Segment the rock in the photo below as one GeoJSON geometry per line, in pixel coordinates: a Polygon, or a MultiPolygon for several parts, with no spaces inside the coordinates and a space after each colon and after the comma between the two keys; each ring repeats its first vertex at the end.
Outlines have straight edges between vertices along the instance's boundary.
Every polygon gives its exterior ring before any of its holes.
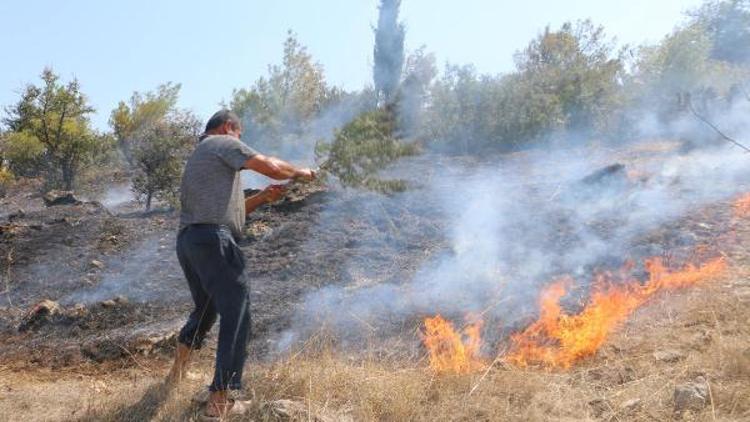
{"type": "Polygon", "coordinates": [[[98,260],[92,260],[90,264],[92,265],[90,266],[100,269],[104,269],[105,265],[104,263],[98,260]]]}
{"type": "Polygon", "coordinates": [[[106,308],[109,307],[114,307],[120,305],[126,304],[129,302],[127,298],[123,296],[119,295],[114,298],[102,301],[101,306],[106,308]]]}
{"type": "Polygon", "coordinates": [[[687,410],[698,410],[702,409],[706,406],[709,395],[709,387],[706,381],[703,377],[697,377],[694,382],[678,385],[675,388],[673,397],[674,403],[674,412],[681,413],[687,410]]]}
{"type": "Polygon", "coordinates": [[[178,332],[176,331],[175,331],[152,335],[151,336],[136,338],[132,340],[129,344],[130,347],[140,354],[147,356],[154,352],[164,349],[174,344],[177,338],[178,332]]]}
{"type": "Polygon", "coordinates": [[[84,304],[80,303],[76,303],[78,304],[75,304],[70,312],[73,316],[80,317],[85,316],[88,312],[88,311],[84,304]]]}
{"type": "Polygon", "coordinates": [[[617,180],[621,178],[626,178],[625,166],[620,163],[615,163],[599,169],[591,173],[582,179],[581,182],[588,185],[601,184],[609,183],[614,180],[617,180]]]}
{"type": "Polygon", "coordinates": [[[622,414],[631,414],[638,410],[641,406],[641,399],[635,398],[625,402],[620,405],[620,410],[622,414]]]}
{"type": "Polygon", "coordinates": [[[43,300],[36,304],[23,318],[18,328],[21,333],[37,327],[49,318],[62,313],[62,307],[57,302],[50,300],[43,300]]]}
{"type": "Polygon", "coordinates": [[[655,360],[666,363],[672,363],[677,362],[685,358],[686,356],[685,354],[679,351],[675,350],[663,350],[661,351],[657,351],[652,354],[655,360]]]}
{"type": "Polygon", "coordinates": [[[708,231],[712,231],[713,229],[713,228],[710,224],[704,223],[697,223],[696,225],[700,228],[708,231]]]}
{"type": "Polygon", "coordinates": [[[47,207],[63,205],[79,205],[83,202],[79,200],[74,196],[74,192],[70,191],[63,191],[53,190],[46,193],[43,197],[44,202],[47,207]]]}
{"type": "Polygon", "coordinates": [[[9,222],[14,220],[23,218],[26,215],[24,210],[19,208],[16,212],[9,214],[7,218],[9,222]]]}
{"type": "Polygon", "coordinates": [[[626,167],[620,163],[616,163],[598,169],[590,173],[581,179],[576,183],[561,193],[562,198],[565,199],[578,202],[591,200],[602,197],[618,196],[623,194],[629,189],[632,184],[627,175],[626,167]]]}

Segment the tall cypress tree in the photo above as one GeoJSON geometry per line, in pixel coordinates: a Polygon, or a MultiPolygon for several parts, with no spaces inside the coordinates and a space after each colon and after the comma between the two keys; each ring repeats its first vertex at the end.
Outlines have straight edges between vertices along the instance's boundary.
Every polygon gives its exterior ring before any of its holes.
{"type": "Polygon", "coordinates": [[[399,85],[404,59],[404,47],[405,29],[403,24],[398,21],[398,17],[401,0],[380,0],[378,25],[375,29],[375,40],[373,73],[374,83],[379,105],[384,106],[391,105],[395,100],[399,85]]]}

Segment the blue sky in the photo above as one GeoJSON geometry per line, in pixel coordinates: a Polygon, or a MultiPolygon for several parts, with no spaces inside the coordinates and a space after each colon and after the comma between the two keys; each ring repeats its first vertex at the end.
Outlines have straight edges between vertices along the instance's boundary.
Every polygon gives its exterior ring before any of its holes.
{"type": "MultiPolygon", "coordinates": [[[[108,115],[118,101],[129,98],[134,90],[145,91],[169,80],[183,85],[180,106],[194,110],[204,120],[216,109],[219,102],[229,97],[233,88],[245,87],[264,74],[268,64],[280,61],[283,40],[288,29],[294,30],[316,59],[324,66],[329,83],[356,90],[369,82],[373,37],[371,28],[377,18],[377,0],[238,0],[203,2],[195,0],[136,0],[120,1],[82,0],[5,0],[0,3],[0,34],[4,59],[0,71],[0,107],[13,103],[26,83],[38,81],[37,76],[45,66],[51,66],[66,79],[77,77],[97,111],[93,119],[96,128],[107,129],[108,115]]],[[[684,12],[701,4],[702,0],[571,0],[565,1],[543,0],[506,1],[502,0],[402,0],[402,18],[407,27],[407,49],[414,49],[424,44],[437,56],[439,63],[474,64],[482,73],[501,73],[513,69],[513,53],[522,48],[547,25],[557,26],[568,20],[590,18],[602,26],[622,44],[654,43],[684,20],[684,12]]]]}

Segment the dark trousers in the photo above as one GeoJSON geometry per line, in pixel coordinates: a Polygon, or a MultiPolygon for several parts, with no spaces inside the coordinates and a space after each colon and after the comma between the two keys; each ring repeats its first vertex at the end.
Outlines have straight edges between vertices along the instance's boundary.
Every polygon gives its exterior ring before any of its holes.
{"type": "Polygon", "coordinates": [[[246,358],[246,349],[250,333],[250,303],[248,290],[243,273],[245,266],[244,257],[227,228],[215,225],[191,225],[181,231],[177,238],[177,255],[188,283],[195,306],[179,336],[180,342],[194,349],[200,348],[207,333],[219,316],[219,333],[214,380],[208,389],[212,391],[231,389],[240,389],[243,368],[246,358]]]}

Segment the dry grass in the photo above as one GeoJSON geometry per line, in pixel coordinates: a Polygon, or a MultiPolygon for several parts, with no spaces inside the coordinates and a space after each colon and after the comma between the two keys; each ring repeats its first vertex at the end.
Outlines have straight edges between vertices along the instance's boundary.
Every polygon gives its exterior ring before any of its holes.
{"type": "MultiPolygon", "coordinates": [[[[374,358],[354,358],[335,353],[325,345],[309,345],[305,354],[272,363],[251,363],[246,377],[247,395],[253,399],[252,413],[247,420],[379,420],[392,421],[415,420],[529,420],[533,421],[586,420],[750,420],[750,299],[736,294],[737,289],[748,285],[746,274],[736,272],[728,278],[678,295],[660,297],[638,313],[595,357],[566,372],[552,372],[540,369],[521,370],[496,363],[488,372],[462,376],[434,376],[422,362],[395,359],[387,362],[374,358]],[[712,401],[700,412],[677,415],[673,412],[673,393],[675,385],[693,380],[698,376],[706,377],[710,385],[712,401]],[[290,400],[297,404],[291,418],[275,413],[273,403],[279,400],[290,400]],[[665,350],[679,351],[685,357],[673,362],[658,362],[652,353],[665,350]]],[[[168,392],[152,379],[145,379],[136,387],[91,402],[87,415],[79,420],[189,420],[197,416],[198,407],[190,403],[190,397],[202,387],[198,382],[187,383],[178,391],[168,392]]],[[[204,379],[209,379],[211,362],[208,350],[202,354],[198,364],[204,379]]]]}

